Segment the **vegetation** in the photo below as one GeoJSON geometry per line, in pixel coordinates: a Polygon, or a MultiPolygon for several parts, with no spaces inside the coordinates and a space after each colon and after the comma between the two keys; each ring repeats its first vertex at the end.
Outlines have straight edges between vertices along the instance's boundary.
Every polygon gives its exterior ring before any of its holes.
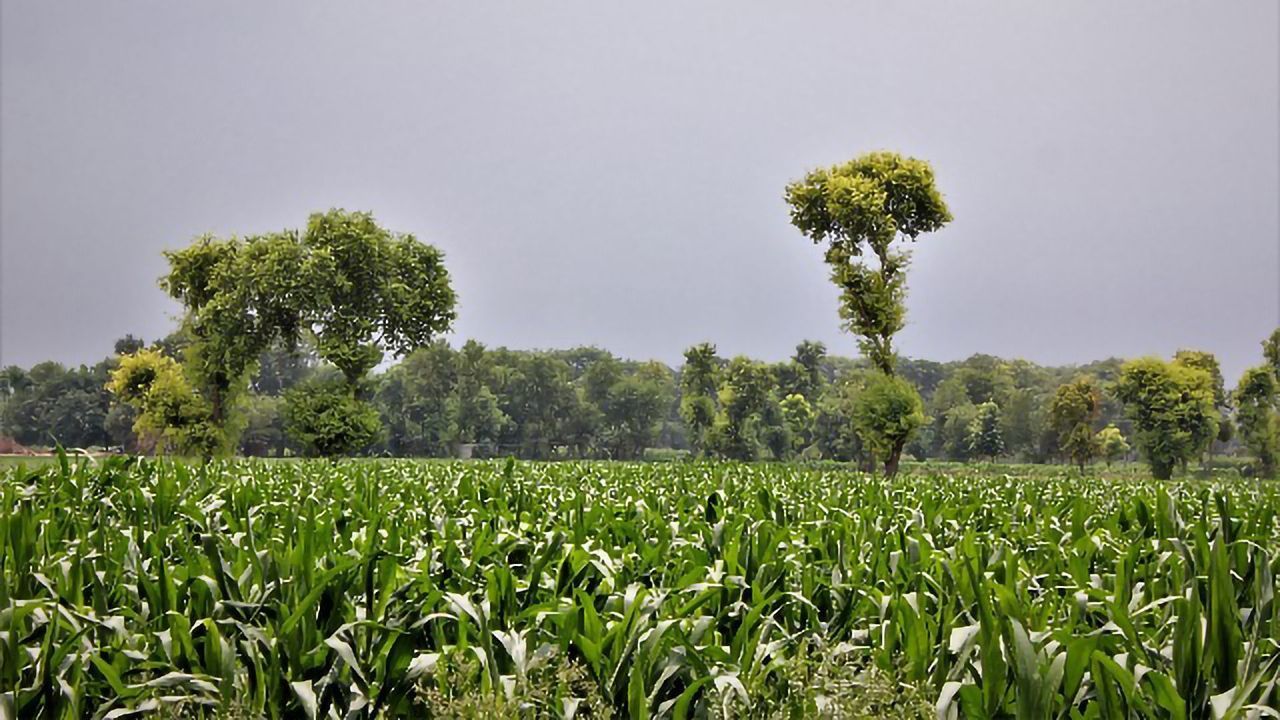
{"type": "MultiPolygon", "coordinates": [[[[896,248],[895,242],[916,240],[919,235],[937,230],[951,220],[950,212],[935,186],[933,171],[927,162],[889,152],[872,152],[841,165],[814,171],[786,187],[786,199],[791,208],[791,223],[815,243],[827,243],[824,259],[841,294],[840,314],[848,330],[859,336],[862,353],[885,377],[894,378],[896,358],[891,341],[905,323],[906,270],[910,253],[896,248]]],[[[863,416],[864,421],[874,420],[885,424],[871,431],[877,440],[867,440],[876,449],[888,476],[896,473],[901,455],[916,426],[918,395],[914,402],[903,402],[902,392],[915,392],[908,383],[875,383],[871,386],[884,399],[885,388],[892,388],[895,401],[863,416]],[[881,411],[896,408],[902,414],[887,414],[881,411]],[[892,437],[888,446],[881,442],[892,437]]]]}
{"type": "MultiPolygon", "coordinates": [[[[382,360],[385,348],[400,356],[429,343],[433,336],[448,329],[453,319],[454,297],[440,252],[408,235],[398,235],[379,227],[370,214],[335,210],[311,215],[304,232],[288,231],[244,238],[219,239],[206,235],[185,249],[166,253],[171,271],[160,281],[163,288],[183,305],[184,368],[197,402],[207,409],[205,421],[224,436],[220,444],[187,444],[185,451],[207,455],[233,447],[241,429],[234,424],[237,407],[249,386],[249,375],[262,356],[276,343],[291,351],[303,340],[310,341],[317,355],[340,372],[347,398],[338,398],[336,385],[286,395],[293,438],[330,437],[320,444],[301,441],[313,453],[347,453],[368,446],[377,433],[377,411],[364,403],[364,376],[382,360]],[[346,430],[356,433],[339,441],[335,435],[335,411],[355,411],[360,420],[346,430]]],[[[142,398],[126,399],[120,400],[137,405],[142,398]]]]}
{"type": "Polygon", "coordinates": [[[1143,358],[1125,363],[1116,389],[1117,396],[1126,403],[1135,427],[1137,444],[1150,464],[1153,475],[1158,479],[1169,479],[1175,467],[1184,466],[1203,451],[1217,434],[1218,415],[1216,410],[1211,376],[1203,370],[1175,362],[1169,363],[1156,358],[1143,358]]]}
{"type": "Polygon", "coordinates": [[[1242,440],[1259,462],[1262,476],[1273,477],[1276,469],[1277,452],[1280,452],[1280,428],[1277,421],[1277,405],[1280,400],[1278,395],[1277,378],[1270,366],[1259,366],[1246,371],[1235,391],[1235,399],[1242,440]]]}
{"type": "Polygon", "coordinates": [[[1051,470],[1018,476],[961,468],[956,474],[903,475],[896,479],[798,466],[718,464],[325,462],[218,461],[197,466],[120,458],[76,464],[64,460],[39,470],[9,469],[0,478],[1,703],[7,717],[121,717],[132,711],[163,709],[171,716],[225,714],[247,717],[609,717],[929,717],[1022,717],[1241,718],[1280,701],[1280,612],[1273,593],[1280,562],[1278,487],[1242,481],[1164,483],[1140,478],[1064,477],[1051,470]]]}
{"type": "MultiPolygon", "coordinates": [[[[706,444],[717,418],[728,365],[709,345],[689,350],[694,359],[681,367],[621,359],[597,347],[537,352],[487,348],[473,340],[455,348],[437,339],[363,380],[361,407],[374,407],[379,419],[368,440],[340,445],[357,454],[434,457],[513,455],[526,458],[642,458],[656,454],[718,456],[725,446],[706,444]]],[[[899,357],[896,375],[919,390],[924,418],[903,449],[913,460],[988,460],[974,451],[970,430],[983,402],[997,406],[1002,461],[1079,463],[1054,424],[1053,403],[1059,391],[1085,377],[1096,391],[1084,395],[1097,408],[1071,437],[1082,439],[1086,424],[1096,461],[1105,460],[1098,433],[1112,424],[1128,444],[1136,444],[1134,422],[1115,392],[1123,361],[1113,359],[1081,366],[1055,368],[979,355],[949,364],[899,357]]],[[[758,459],[827,459],[869,464],[873,450],[855,420],[857,407],[876,372],[864,361],[828,355],[819,343],[801,343],[787,362],[754,364],[764,368],[765,396],[751,423],[749,451],[758,459]]],[[[135,432],[139,411],[106,390],[121,355],[89,367],[69,368],[44,362],[28,370],[12,367],[0,372],[0,434],[32,447],[115,446],[133,452],[181,452],[146,428],[135,432]]],[[[261,354],[238,401],[231,429],[237,437],[217,439],[245,455],[271,456],[319,454],[298,431],[285,428],[291,409],[285,398],[294,388],[343,387],[341,372],[320,360],[305,341],[292,351],[278,342],[261,354]]],[[[1209,438],[1220,459],[1216,463],[1265,477],[1272,473],[1261,461],[1229,456],[1258,456],[1259,449],[1271,447],[1243,427],[1236,436],[1209,438]]],[[[173,360],[186,371],[181,333],[148,344],[131,337],[117,343],[126,355],[144,349],[173,360]]],[[[1238,403],[1239,383],[1222,411],[1251,428],[1270,423],[1274,409],[1257,412],[1238,403]]],[[[1209,468],[1204,448],[1191,457],[1209,468]]],[[[1112,461],[1133,455],[1122,450],[1112,461]]]]}
{"type": "Polygon", "coordinates": [[[1131,451],[1131,447],[1121,431],[1114,425],[1109,425],[1097,433],[1095,439],[1099,454],[1104,458],[1109,468],[1114,463],[1122,459],[1131,451]]]}
{"type": "Polygon", "coordinates": [[[1058,446],[1064,455],[1081,468],[1098,454],[1097,440],[1092,427],[1100,413],[1101,395],[1097,386],[1090,377],[1082,377],[1057,388],[1050,409],[1051,423],[1058,435],[1058,446]]]}

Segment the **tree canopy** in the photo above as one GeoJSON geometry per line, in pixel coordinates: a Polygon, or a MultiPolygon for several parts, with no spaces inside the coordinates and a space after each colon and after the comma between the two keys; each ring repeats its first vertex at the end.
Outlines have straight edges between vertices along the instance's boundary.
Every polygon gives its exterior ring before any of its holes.
{"type": "Polygon", "coordinates": [[[1175,467],[1186,464],[1200,453],[1217,432],[1218,414],[1215,405],[1212,377],[1204,370],[1152,357],[1133,360],[1125,363],[1115,389],[1117,395],[1125,404],[1136,431],[1136,444],[1147,460],[1156,479],[1169,479],[1175,467]]]}

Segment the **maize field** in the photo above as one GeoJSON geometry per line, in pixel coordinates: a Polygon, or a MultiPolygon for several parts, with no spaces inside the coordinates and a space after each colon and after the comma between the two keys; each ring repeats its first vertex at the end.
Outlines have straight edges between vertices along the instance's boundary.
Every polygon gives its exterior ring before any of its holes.
{"type": "Polygon", "coordinates": [[[1047,472],[1012,477],[990,467],[913,473],[887,480],[841,469],[792,465],[347,461],[226,461],[201,465],[121,458],[75,461],[64,458],[44,468],[7,468],[0,480],[0,718],[236,717],[241,718],[523,717],[647,717],[1230,718],[1280,717],[1280,619],[1275,578],[1280,569],[1280,487],[1239,480],[1164,482],[1047,472]]]}

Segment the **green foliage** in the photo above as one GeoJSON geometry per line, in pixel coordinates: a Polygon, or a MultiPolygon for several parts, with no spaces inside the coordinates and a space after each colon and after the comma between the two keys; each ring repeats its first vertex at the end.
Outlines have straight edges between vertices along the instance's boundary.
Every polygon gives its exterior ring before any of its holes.
{"type": "MultiPolygon", "coordinates": [[[[184,360],[201,396],[208,402],[211,422],[229,435],[235,434],[228,425],[231,408],[247,386],[254,364],[274,350],[293,351],[303,333],[315,339],[317,355],[340,370],[350,390],[358,390],[365,375],[382,359],[384,348],[400,356],[429,343],[433,336],[448,329],[454,317],[454,297],[440,252],[408,235],[395,234],[379,227],[370,214],[333,210],[312,215],[303,233],[288,231],[244,238],[219,239],[205,235],[186,249],[165,253],[171,268],[160,284],[186,308],[185,331],[191,341],[184,360]]],[[[270,391],[281,392],[284,382],[270,383],[270,391]]]]}
{"type": "Polygon", "coordinates": [[[279,396],[259,395],[250,395],[243,401],[241,411],[244,421],[244,428],[239,437],[239,451],[242,455],[263,457],[284,455],[287,446],[284,422],[284,398],[279,396]]]}
{"type": "Polygon", "coordinates": [[[672,382],[670,371],[659,363],[651,362],[642,365],[633,373],[619,377],[607,385],[598,403],[603,421],[602,441],[609,450],[609,456],[618,459],[639,459],[645,450],[656,442],[659,426],[673,400],[669,391],[672,382]]]}
{"type": "Polygon", "coordinates": [[[1209,375],[1215,406],[1223,409],[1227,404],[1227,395],[1224,384],[1224,380],[1218,360],[1211,352],[1197,350],[1181,349],[1174,354],[1173,362],[1182,366],[1204,371],[1209,375]]]}
{"type": "Polygon", "coordinates": [[[378,439],[383,427],[375,406],[357,398],[345,383],[320,381],[310,381],[288,391],[284,397],[284,430],[288,437],[310,456],[333,457],[358,453],[368,448],[378,439]]]}
{"type": "Polygon", "coordinates": [[[104,386],[109,376],[111,363],[100,363],[92,367],[66,368],[57,363],[47,361],[34,365],[29,371],[16,367],[5,368],[0,384],[0,435],[7,435],[27,446],[47,446],[57,443],[66,447],[81,448],[108,444],[109,438],[106,428],[111,398],[104,386]]]}
{"type": "Polygon", "coordinates": [[[705,453],[709,434],[714,424],[718,411],[719,361],[714,344],[703,343],[691,347],[684,352],[685,362],[680,375],[680,416],[686,427],[692,449],[695,454],[705,453]]]}
{"type": "Polygon", "coordinates": [[[1215,407],[1211,375],[1203,370],[1154,358],[1142,358],[1125,363],[1114,392],[1125,404],[1136,430],[1135,441],[1150,465],[1153,475],[1159,479],[1168,479],[1176,466],[1185,464],[1203,451],[1217,432],[1218,413],[1215,407]]]}
{"type": "Polygon", "coordinates": [[[209,405],[211,423],[225,431],[233,404],[247,385],[249,373],[257,359],[277,340],[291,341],[296,337],[306,305],[312,299],[307,282],[311,267],[292,233],[278,233],[244,238],[219,239],[205,235],[183,250],[165,252],[170,268],[160,285],[186,309],[183,333],[187,342],[183,360],[195,387],[209,405]]]}
{"type": "Polygon", "coordinates": [[[227,435],[214,420],[210,406],[192,387],[178,362],[155,351],[144,349],[130,355],[121,357],[106,386],[118,401],[132,406],[137,413],[133,428],[134,432],[165,452],[206,457],[229,452],[227,435]]]}
{"type": "Polygon", "coordinates": [[[1280,398],[1278,394],[1278,381],[1270,366],[1263,366],[1247,369],[1235,389],[1236,419],[1239,425],[1241,440],[1253,455],[1258,458],[1262,477],[1274,477],[1277,469],[1277,456],[1280,451],[1280,422],[1277,418],[1277,411],[1280,407],[1280,398]]]}
{"type": "Polygon", "coordinates": [[[869,375],[865,386],[856,398],[853,409],[853,420],[862,441],[876,459],[884,462],[886,475],[892,476],[897,470],[897,459],[912,436],[926,421],[920,396],[909,382],[903,379],[875,372],[869,375]]]}
{"type": "Polygon", "coordinates": [[[935,442],[942,456],[947,459],[964,461],[973,457],[969,441],[969,429],[977,419],[977,406],[966,401],[945,411],[935,422],[938,426],[935,430],[935,442]]]}
{"type": "Polygon", "coordinates": [[[1249,718],[1280,701],[1280,609],[1273,590],[1280,561],[1280,488],[1271,483],[1066,477],[1054,470],[1022,476],[971,469],[879,479],[850,471],[789,465],[354,461],[233,461],[202,465],[116,458],[4,470],[0,478],[0,703],[7,718],[151,717],[279,718],[530,717],[810,718],[1249,718]]]}
{"type": "Polygon", "coordinates": [[[457,382],[448,406],[448,412],[451,419],[454,440],[460,443],[475,444],[494,443],[510,420],[501,410],[500,402],[492,389],[495,383],[495,371],[492,362],[481,343],[470,339],[458,352],[455,359],[457,382]]]}
{"type": "Polygon", "coordinates": [[[891,248],[898,239],[915,240],[920,234],[935,231],[951,220],[950,213],[934,182],[933,170],[927,162],[888,152],[873,152],[840,165],[812,171],[801,180],[787,186],[785,196],[791,210],[791,223],[815,243],[827,243],[825,259],[831,270],[832,279],[842,291],[841,314],[849,330],[860,336],[863,354],[886,374],[893,374],[894,356],[891,339],[904,324],[905,271],[909,255],[891,248]],[[875,257],[875,265],[862,262],[863,255],[875,257]]]}
{"type": "Polygon", "coordinates": [[[1277,328],[1262,344],[1265,358],[1267,363],[1275,374],[1280,378],[1280,328],[1277,328]]]}
{"type": "Polygon", "coordinates": [[[1101,393],[1092,378],[1082,375],[1071,382],[1061,385],[1055,392],[1050,405],[1050,417],[1051,423],[1058,436],[1058,449],[1081,469],[1099,453],[1093,426],[1099,415],[1101,404],[1101,393]]]}
{"type": "Polygon", "coordinates": [[[993,460],[997,456],[1003,454],[1005,447],[1001,426],[1002,421],[1000,407],[992,401],[987,401],[976,406],[976,414],[968,426],[967,443],[970,451],[974,456],[988,458],[993,460]]]}
{"type": "Polygon", "coordinates": [[[742,460],[755,460],[761,449],[762,416],[771,400],[772,379],[767,366],[744,356],[737,356],[724,368],[718,398],[719,410],[707,439],[708,451],[724,458],[742,460]]]}
{"type": "Polygon", "coordinates": [[[854,424],[854,408],[860,385],[847,378],[843,378],[829,386],[828,391],[820,397],[815,413],[813,423],[814,446],[822,458],[843,461],[863,461],[865,453],[862,440],[854,424]]]}
{"type": "Polygon", "coordinates": [[[1129,453],[1131,448],[1123,434],[1115,425],[1111,424],[1099,431],[1095,437],[1095,444],[1108,466],[1121,459],[1129,453]]]}
{"type": "Polygon", "coordinates": [[[353,388],[382,359],[384,347],[399,357],[428,344],[435,336],[448,330],[455,317],[455,299],[440,251],[415,239],[412,235],[392,233],[378,225],[371,214],[335,210],[311,215],[300,241],[301,264],[304,268],[306,302],[299,319],[315,336],[320,357],[336,366],[353,388]]]}
{"type": "Polygon", "coordinates": [[[779,402],[779,408],[791,445],[789,449],[789,455],[801,452],[811,444],[813,437],[813,426],[815,419],[814,410],[805,396],[797,394],[789,394],[779,402]]]}
{"type": "Polygon", "coordinates": [[[584,405],[572,381],[570,368],[563,360],[546,353],[515,353],[499,351],[495,360],[498,367],[496,392],[501,404],[501,410],[510,420],[501,439],[502,444],[517,447],[522,457],[545,460],[553,456],[557,447],[570,441],[571,420],[583,416],[584,405]]]}

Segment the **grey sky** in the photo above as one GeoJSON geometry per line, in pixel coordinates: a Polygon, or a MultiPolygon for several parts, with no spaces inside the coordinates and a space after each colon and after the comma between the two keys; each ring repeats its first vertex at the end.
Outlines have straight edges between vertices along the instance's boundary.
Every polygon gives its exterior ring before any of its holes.
{"type": "Polygon", "coordinates": [[[943,361],[981,352],[1059,363],[1202,347],[1220,354],[1230,383],[1260,356],[1259,341],[1279,323],[1277,9],[1275,0],[1028,3],[459,2],[289,3],[62,2],[3,0],[0,84],[3,363],[92,362],[126,331],[152,338],[169,331],[174,308],[156,287],[164,248],[179,247],[201,232],[248,233],[302,225],[308,212],[333,206],[372,210],[382,223],[442,247],[461,299],[456,335],[519,348],[598,344],[625,356],[676,361],[687,344],[711,339],[724,353],[781,359],[804,337],[853,355],[855,339],[841,332],[820,252],[789,227],[781,188],[807,170],[874,149],[891,149],[930,159],[957,220],[916,247],[903,352],[943,361]]]}

